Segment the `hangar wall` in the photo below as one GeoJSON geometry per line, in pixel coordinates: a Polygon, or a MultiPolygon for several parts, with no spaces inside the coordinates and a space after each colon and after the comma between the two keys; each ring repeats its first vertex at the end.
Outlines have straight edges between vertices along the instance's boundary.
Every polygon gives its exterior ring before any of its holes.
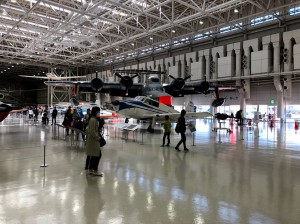
{"type": "MultiPolygon", "coordinates": [[[[271,100],[275,100],[276,104],[276,90],[274,85],[251,85],[251,98],[247,100],[247,105],[269,105],[271,100]]],[[[240,96],[238,91],[228,91],[226,92],[220,92],[220,97],[225,97],[226,99],[224,106],[233,105],[240,105],[240,96]]],[[[292,96],[286,100],[286,104],[291,105],[295,105],[299,104],[300,100],[300,83],[292,83],[292,96]]],[[[210,94],[206,95],[200,94],[198,95],[193,95],[191,99],[195,105],[208,105],[212,102],[212,97],[210,94]]],[[[173,99],[173,105],[184,105],[185,97],[178,97],[173,99]]]]}
{"type": "MultiPolygon", "coordinates": [[[[114,67],[119,69],[130,68],[153,70],[166,70],[168,74],[178,77],[184,77],[191,75],[190,81],[202,80],[205,78],[209,81],[215,81],[234,80],[256,78],[267,77],[279,75],[283,75],[296,74],[293,72],[300,72],[300,29],[291,31],[281,32],[276,34],[268,35],[252,39],[215,47],[187,53],[161,59],[144,62],[129,66],[114,67]]],[[[100,75],[102,79],[106,79],[106,75],[110,70],[102,71],[100,75]]],[[[163,80],[168,82],[169,80],[163,80]]]]}
{"type": "MultiPolygon", "coordinates": [[[[182,54],[166,57],[158,60],[144,61],[135,65],[130,66],[138,69],[157,70],[164,70],[170,75],[183,78],[192,75],[188,81],[197,81],[206,80],[210,82],[230,81],[238,85],[243,84],[243,91],[239,91],[239,104],[241,108],[246,109],[246,104],[269,104],[270,99],[275,99],[278,106],[277,111],[277,115],[280,119],[285,117],[283,105],[296,101],[292,97],[293,88],[292,79],[295,79],[300,72],[300,29],[290,31],[273,33],[254,38],[236,42],[228,43],[227,44],[199,50],[191,49],[193,52],[186,52],[182,54]],[[263,89],[252,86],[251,82],[256,79],[262,79],[260,78],[268,79],[273,87],[263,89]]],[[[207,97],[197,96],[193,98],[195,103],[200,104],[207,103],[207,97]]],[[[165,82],[170,82],[169,77],[159,77],[165,82]]],[[[181,104],[182,100],[176,99],[173,104],[181,104]]],[[[227,104],[234,103],[229,100],[227,104]]],[[[138,81],[144,81],[144,77],[138,81]]],[[[231,97],[232,100],[237,97],[231,97]]]]}

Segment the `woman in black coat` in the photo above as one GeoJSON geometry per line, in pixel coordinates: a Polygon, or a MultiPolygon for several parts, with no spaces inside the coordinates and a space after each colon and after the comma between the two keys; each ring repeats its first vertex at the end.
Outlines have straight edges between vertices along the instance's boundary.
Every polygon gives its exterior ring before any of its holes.
{"type": "Polygon", "coordinates": [[[181,140],[178,143],[175,148],[178,151],[180,151],[179,146],[180,146],[182,142],[183,143],[184,149],[185,152],[189,151],[189,150],[186,146],[186,134],[185,136],[186,128],[185,119],[184,117],[186,113],[185,109],[184,111],[183,109],[181,112],[180,118],[179,116],[177,124],[178,126],[179,132],[181,136],[181,140]]]}

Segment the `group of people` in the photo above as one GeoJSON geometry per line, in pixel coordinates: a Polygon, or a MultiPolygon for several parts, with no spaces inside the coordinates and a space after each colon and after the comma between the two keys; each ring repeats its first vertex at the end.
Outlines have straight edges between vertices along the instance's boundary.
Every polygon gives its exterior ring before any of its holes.
{"type": "MultiPolygon", "coordinates": [[[[42,123],[46,125],[50,124],[49,123],[49,109],[47,105],[43,108],[33,107],[30,106],[28,109],[28,113],[29,119],[34,119],[34,122],[37,122],[39,114],[43,115],[42,116],[42,123]]],[[[51,114],[52,121],[51,125],[55,124],[56,123],[56,119],[58,112],[55,106],[51,114]]]]}
{"type": "MultiPolygon", "coordinates": [[[[180,151],[179,147],[180,147],[181,144],[183,144],[185,153],[186,152],[190,151],[189,150],[186,146],[186,136],[185,134],[186,130],[186,126],[185,117],[186,111],[183,109],[181,112],[179,119],[178,117],[177,126],[177,130],[181,137],[180,141],[178,142],[175,148],[175,150],[180,151]]],[[[165,121],[163,125],[164,131],[163,140],[163,144],[160,146],[164,148],[166,137],[168,141],[166,145],[166,146],[170,146],[170,140],[171,126],[171,122],[168,115],[165,116],[165,121]]]]}

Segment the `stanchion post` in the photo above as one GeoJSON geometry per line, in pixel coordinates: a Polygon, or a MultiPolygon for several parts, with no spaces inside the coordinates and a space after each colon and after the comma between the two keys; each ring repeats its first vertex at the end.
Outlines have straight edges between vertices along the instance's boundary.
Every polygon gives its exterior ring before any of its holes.
{"type": "Polygon", "coordinates": [[[45,162],[45,158],[46,160],[45,155],[46,146],[44,144],[44,161],[43,165],[40,165],[40,167],[48,167],[47,163],[46,165],[45,162]]]}
{"type": "Polygon", "coordinates": [[[193,142],[192,146],[195,146],[195,137],[194,132],[192,133],[193,137],[193,142]]]}
{"type": "Polygon", "coordinates": [[[106,136],[109,136],[108,129],[108,124],[107,126],[107,132],[106,136]]]}
{"type": "Polygon", "coordinates": [[[143,131],[141,131],[142,135],[142,141],[141,145],[144,145],[143,140],[143,131]]]}

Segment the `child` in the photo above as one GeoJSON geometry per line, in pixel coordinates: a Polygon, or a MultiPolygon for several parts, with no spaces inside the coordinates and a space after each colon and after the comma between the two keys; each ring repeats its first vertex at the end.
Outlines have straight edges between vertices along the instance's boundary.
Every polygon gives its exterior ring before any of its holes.
{"type": "Polygon", "coordinates": [[[171,127],[171,123],[169,119],[169,117],[167,114],[165,117],[165,121],[163,125],[164,130],[163,143],[161,146],[162,147],[164,147],[165,143],[165,139],[167,136],[168,142],[166,146],[169,146],[170,144],[170,139],[171,127]]]}

